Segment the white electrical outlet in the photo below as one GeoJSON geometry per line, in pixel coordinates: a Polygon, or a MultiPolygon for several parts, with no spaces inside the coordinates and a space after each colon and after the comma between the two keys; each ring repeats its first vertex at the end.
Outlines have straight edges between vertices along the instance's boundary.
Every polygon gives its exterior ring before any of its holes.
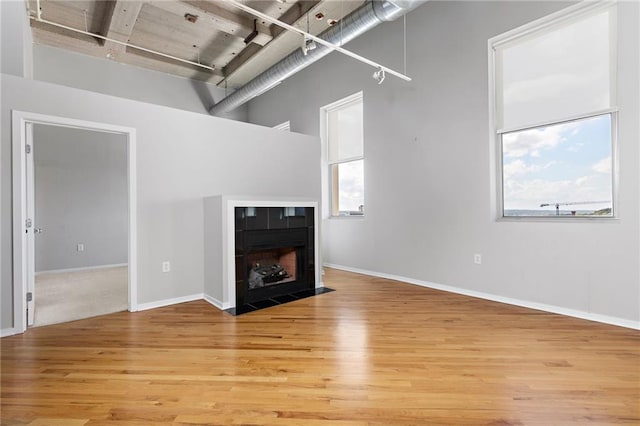
{"type": "Polygon", "coordinates": [[[165,261],[163,262],[162,263],[162,272],[167,273],[165,272],[170,272],[171,268],[170,263],[169,261],[165,261]]]}
{"type": "Polygon", "coordinates": [[[77,246],[77,251],[79,252],[83,252],[84,250],[84,244],[82,243],[78,243],[77,246]]]}
{"type": "Polygon", "coordinates": [[[479,265],[482,264],[482,255],[480,254],[474,254],[474,263],[479,265]]]}

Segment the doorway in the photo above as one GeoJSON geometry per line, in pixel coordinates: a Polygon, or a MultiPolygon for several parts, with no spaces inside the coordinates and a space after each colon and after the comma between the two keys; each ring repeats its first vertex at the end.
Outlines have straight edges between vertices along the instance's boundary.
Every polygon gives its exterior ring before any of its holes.
{"type": "MultiPolygon", "coordinates": [[[[101,278],[111,282],[118,275],[125,292],[117,292],[122,308],[137,311],[136,261],[135,172],[135,129],[106,124],[17,111],[13,111],[14,223],[14,330],[23,333],[29,325],[38,324],[37,312],[36,269],[46,278],[53,276],[66,284],[58,291],[65,292],[74,287],[82,300],[82,291],[87,291],[86,282],[70,284],[73,280],[68,274],[77,273],[98,282],[98,291],[105,291],[100,284],[101,278]],[[112,204],[115,195],[104,197],[91,196],[85,184],[92,180],[79,172],[83,168],[97,173],[90,160],[93,154],[100,156],[116,155],[118,151],[122,155],[120,168],[126,177],[120,183],[125,187],[118,190],[120,199],[118,213],[110,212],[97,222],[91,218],[107,205],[110,197],[112,204]],[[62,185],[46,193],[57,200],[52,211],[46,212],[42,226],[38,219],[38,197],[42,198],[35,189],[35,183],[39,181],[51,186],[57,178],[62,185]],[[50,171],[36,164],[34,157],[41,148],[50,153],[46,161],[59,162],[50,171]],[[59,146],[45,145],[51,138],[39,141],[38,134],[44,132],[61,135],[59,146]],[[110,230],[105,218],[119,214],[119,231],[110,230]],[[84,208],[74,210],[70,204],[84,204],[84,208]],[[104,140],[111,140],[113,147],[105,149],[104,140]],[[68,157],[56,152],[56,147],[67,151],[68,157]],[[62,173],[62,169],[78,168],[70,173],[62,173]],[[73,135],[80,135],[73,147],[73,135]],[[39,173],[51,175],[37,177],[39,173]]],[[[90,299],[110,296],[106,293],[87,296],[77,310],[91,313],[74,312],[67,320],[106,313],[90,309],[101,305],[90,299]]],[[[109,180],[101,176],[102,181],[109,180]]],[[[50,203],[47,209],[52,210],[50,203]]],[[[62,310],[73,310],[67,307],[62,310]]]]}
{"type": "Polygon", "coordinates": [[[127,310],[127,244],[128,240],[127,213],[127,137],[121,134],[34,123],[31,150],[26,161],[33,161],[33,186],[27,175],[27,196],[33,187],[34,207],[31,216],[34,235],[35,270],[33,322],[29,311],[27,316],[28,326],[39,326],[65,322],[127,310]]]}

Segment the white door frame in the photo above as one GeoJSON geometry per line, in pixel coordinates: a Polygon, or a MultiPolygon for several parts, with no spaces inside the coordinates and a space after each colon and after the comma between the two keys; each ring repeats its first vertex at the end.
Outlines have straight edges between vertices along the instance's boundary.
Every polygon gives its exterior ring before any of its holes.
{"type": "MultiPolygon", "coordinates": [[[[127,137],[128,208],[128,310],[133,312],[138,310],[137,297],[137,263],[136,182],[136,130],[133,128],[48,115],[12,110],[13,187],[13,291],[13,331],[20,334],[27,329],[26,308],[28,267],[33,269],[34,265],[28,266],[28,248],[26,222],[28,218],[27,193],[26,147],[28,139],[28,127],[32,124],[50,125],[119,134],[127,137]]],[[[32,226],[30,232],[34,232],[32,226]]]]}
{"type": "MultiPolygon", "coordinates": [[[[31,145],[31,154],[25,157],[25,165],[26,213],[32,223],[23,232],[26,242],[26,290],[27,294],[30,292],[35,295],[35,232],[37,219],[35,209],[35,165],[33,147],[34,125],[28,121],[25,125],[25,141],[31,145]]],[[[26,300],[27,320],[26,328],[34,325],[35,313],[35,301],[33,297],[26,300]]]]}

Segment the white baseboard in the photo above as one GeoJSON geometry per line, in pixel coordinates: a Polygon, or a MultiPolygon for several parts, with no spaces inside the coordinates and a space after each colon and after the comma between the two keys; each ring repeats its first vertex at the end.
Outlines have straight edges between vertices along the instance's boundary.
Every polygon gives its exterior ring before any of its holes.
{"type": "Polygon", "coordinates": [[[344,266],[335,264],[325,263],[324,266],[345,271],[404,282],[411,284],[434,289],[497,302],[543,311],[582,319],[612,325],[633,329],[640,330],[640,322],[621,318],[604,315],[552,305],[522,300],[481,292],[409,278],[395,275],[344,266]]]}
{"type": "Polygon", "coordinates": [[[8,328],[6,329],[0,329],[0,338],[5,337],[11,336],[17,334],[19,334],[19,331],[15,328],[8,328]]]}
{"type": "Polygon", "coordinates": [[[145,303],[137,305],[136,310],[139,311],[147,310],[162,307],[168,306],[181,303],[189,302],[197,300],[201,300],[205,297],[202,293],[174,298],[145,303]]]}
{"type": "Polygon", "coordinates": [[[51,270],[41,271],[35,272],[36,276],[47,273],[64,273],[84,271],[98,269],[104,269],[120,267],[128,266],[128,263],[122,263],[120,264],[115,264],[101,265],[82,267],[65,269],[51,270]]]}
{"type": "MultiPolygon", "coordinates": [[[[139,304],[137,306],[130,310],[130,312],[143,311],[183,303],[199,300],[204,300],[223,310],[229,307],[224,307],[221,303],[214,299],[201,293],[180,297],[139,304]]],[[[0,338],[6,337],[20,333],[16,328],[8,328],[6,329],[0,329],[0,338]]]]}
{"type": "Polygon", "coordinates": [[[209,295],[205,294],[204,295],[203,297],[205,301],[206,301],[217,308],[221,310],[225,310],[230,308],[232,307],[230,303],[226,303],[226,304],[219,300],[209,295]]]}

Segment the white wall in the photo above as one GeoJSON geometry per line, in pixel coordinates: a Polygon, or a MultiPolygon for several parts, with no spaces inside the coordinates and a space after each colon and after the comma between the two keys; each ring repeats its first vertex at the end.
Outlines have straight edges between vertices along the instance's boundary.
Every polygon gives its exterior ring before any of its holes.
{"type": "MultiPolygon", "coordinates": [[[[193,80],[112,61],[35,43],[33,47],[34,78],[39,80],[125,98],[206,114],[209,108],[224,97],[225,89],[197,80],[193,80]]],[[[246,121],[246,106],[235,110],[223,117],[240,121],[246,121]]]]}
{"type": "Polygon", "coordinates": [[[128,253],[128,195],[127,172],[127,139],[124,135],[48,125],[34,125],[33,150],[35,168],[35,226],[44,230],[35,236],[35,250],[36,272],[127,263],[128,253]],[[84,251],[78,251],[76,246],[83,243],[84,251]]]}
{"type": "Polygon", "coordinates": [[[319,140],[315,138],[214,117],[100,94],[2,74],[1,79],[2,98],[1,110],[0,157],[2,172],[1,192],[2,236],[2,281],[0,289],[2,296],[2,329],[12,328],[12,309],[11,226],[11,109],[131,127],[137,130],[137,145],[138,303],[143,304],[202,293],[204,288],[203,197],[220,194],[240,194],[282,197],[319,197],[320,179],[317,166],[320,155],[319,140]],[[171,273],[161,273],[161,262],[171,260],[171,273]],[[277,164],[276,169],[268,164],[277,164]]]}
{"type": "MultiPolygon", "coordinates": [[[[496,221],[495,180],[491,163],[496,154],[489,143],[487,39],[555,11],[568,4],[553,2],[429,2],[407,15],[407,73],[414,79],[410,84],[390,76],[378,87],[371,77],[373,70],[335,52],[249,104],[249,121],[268,126],[290,119],[292,130],[318,136],[320,107],[358,91],[364,90],[366,217],[323,220],[324,262],[377,273],[398,276],[418,282],[452,286],[458,291],[542,305],[637,326],[640,319],[640,253],[639,164],[638,3],[620,1],[619,26],[619,220],[606,221],[558,222],[496,221]],[[473,253],[482,253],[483,265],[474,265],[473,253]]],[[[348,49],[402,71],[403,19],[390,23],[385,23],[347,45],[348,49]]]]}

